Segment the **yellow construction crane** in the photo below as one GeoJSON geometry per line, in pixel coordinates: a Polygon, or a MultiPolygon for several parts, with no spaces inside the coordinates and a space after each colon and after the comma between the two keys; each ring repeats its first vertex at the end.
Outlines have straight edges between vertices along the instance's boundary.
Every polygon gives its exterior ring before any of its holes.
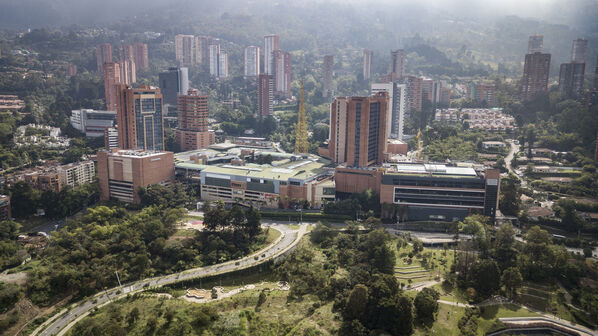
{"type": "Polygon", "coordinates": [[[307,131],[306,116],[304,101],[304,94],[303,81],[301,80],[300,98],[299,103],[298,119],[296,129],[296,133],[294,153],[308,153],[309,148],[307,131]]]}

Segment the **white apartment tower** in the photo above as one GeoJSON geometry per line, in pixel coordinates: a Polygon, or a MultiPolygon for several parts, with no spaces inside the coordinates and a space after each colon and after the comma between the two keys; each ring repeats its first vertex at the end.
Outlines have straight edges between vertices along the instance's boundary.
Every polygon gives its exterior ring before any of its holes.
{"type": "Polygon", "coordinates": [[[273,57],[272,53],[277,50],[279,50],[279,39],[278,35],[265,35],[264,38],[264,73],[270,75],[274,75],[273,62],[273,57]]]}
{"type": "Polygon", "coordinates": [[[244,55],[244,77],[257,77],[260,73],[260,48],[256,46],[249,46],[245,48],[244,55]]]}
{"type": "Polygon", "coordinates": [[[406,84],[399,84],[395,82],[388,83],[371,83],[371,95],[383,91],[387,92],[389,97],[389,107],[387,117],[388,122],[387,125],[387,134],[389,134],[389,138],[403,140],[404,115],[407,108],[407,88],[406,84]]]}

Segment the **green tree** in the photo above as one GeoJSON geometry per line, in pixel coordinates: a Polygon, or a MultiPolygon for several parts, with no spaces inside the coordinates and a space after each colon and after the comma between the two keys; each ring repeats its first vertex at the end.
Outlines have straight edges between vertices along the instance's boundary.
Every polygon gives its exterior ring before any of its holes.
{"type": "Polygon", "coordinates": [[[470,279],[478,294],[483,298],[485,298],[497,292],[500,287],[500,271],[496,262],[492,260],[482,260],[472,266],[470,279]]]}
{"type": "Polygon", "coordinates": [[[416,296],[414,301],[414,305],[417,321],[425,325],[431,325],[434,321],[436,312],[438,311],[438,300],[440,296],[436,290],[429,288],[424,288],[422,291],[418,292],[416,296]]]}
{"type": "Polygon", "coordinates": [[[368,289],[365,285],[361,284],[357,284],[351,291],[345,305],[344,312],[344,319],[349,321],[358,319],[363,318],[366,312],[368,301],[368,289]]]}
{"type": "Polygon", "coordinates": [[[517,267],[511,267],[505,270],[504,270],[501,278],[501,282],[504,287],[505,285],[506,294],[507,292],[508,297],[512,297],[516,294],[516,290],[522,286],[523,280],[520,272],[517,267]]]}

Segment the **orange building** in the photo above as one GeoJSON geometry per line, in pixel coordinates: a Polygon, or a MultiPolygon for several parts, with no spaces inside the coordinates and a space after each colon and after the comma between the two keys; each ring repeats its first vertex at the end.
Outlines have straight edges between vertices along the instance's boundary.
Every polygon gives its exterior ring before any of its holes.
{"type": "Polygon", "coordinates": [[[423,79],[419,77],[410,75],[402,78],[401,82],[407,85],[407,111],[411,114],[417,112],[421,112],[422,108],[422,101],[423,89],[422,85],[423,83],[423,79]]]}
{"type": "Polygon", "coordinates": [[[124,202],[139,203],[140,199],[138,192],[139,188],[154,184],[159,184],[168,185],[174,181],[174,154],[171,152],[158,152],[138,150],[120,150],[116,149],[111,151],[99,151],[97,155],[98,171],[98,177],[100,188],[100,199],[103,200],[114,198],[124,202]]]}
{"type": "Polygon", "coordinates": [[[108,62],[103,64],[105,95],[106,109],[110,111],[115,111],[117,107],[117,98],[116,85],[121,83],[121,74],[120,63],[108,62]]]}
{"type": "Polygon", "coordinates": [[[208,130],[208,99],[207,95],[201,95],[198,90],[192,89],[185,95],[177,95],[178,109],[178,128],[176,131],[176,140],[182,150],[185,151],[206,148],[210,145],[215,143],[215,133],[208,130]]]}
{"type": "Polygon", "coordinates": [[[118,62],[120,70],[120,77],[121,83],[126,84],[131,84],[136,82],[136,66],[135,62],[131,59],[125,59],[127,60],[122,60],[118,62]]]}
{"type": "Polygon", "coordinates": [[[258,113],[260,117],[261,117],[273,114],[274,83],[272,75],[260,74],[258,77],[258,91],[257,89],[258,97],[258,113]]]}
{"type": "Polygon", "coordinates": [[[142,86],[138,88],[133,88],[124,84],[120,84],[116,86],[117,100],[117,116],[119,147],[123,149],[140,149],[160,151],[164,149],[163,106],[163,98],[159,88],[147,86],[142,86]]]}
{"type": "Polygon", "coordinates": [[[330,119],[331,123],[328,147],[328,156],[335,163],[345,163],[349,166],[358,167],[365,167],[376,164],[382,164],[386,150],[388,136],[386,127],[389,104],[388,93],[383,91],[370,96],[362,97],[337,97],[331,105],[330,119]]]}
{"type": "Polygon", "coordinates": [[[105,44],[101,44],[96,47],[96,53],[97,71],[102,73],[103,69],[104,63],[108,63],[112,62],[112,46],[108,43],[103,43],[105,44]]]}
{"type": "Polygon", "coordinates": [[[134,59],[136,67],[140,69],[145,69],[149,67],[148,47],[147,44],[138,42],[134,46],[134,59]]]}

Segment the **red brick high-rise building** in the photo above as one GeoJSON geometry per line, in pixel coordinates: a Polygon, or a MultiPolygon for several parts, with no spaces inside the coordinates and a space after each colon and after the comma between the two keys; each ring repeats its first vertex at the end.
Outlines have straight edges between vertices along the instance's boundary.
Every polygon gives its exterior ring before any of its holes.
{"type": "Polygon", "coordinates": [[[273,114],[274,83],[273,75],[261,74],[258,77],[258,113],[260,117],[273,114]]]}
{"type": "Polygon", "coordinates": [[[467,88],[467,96],[474,100],[478,103],[483,104],[488,107],[492,107],[496,106],[495,85],[490,83],[471,83],[467,88]]]}
{"type": "Polygon", "coordinates": [[[406,57],[405,53],[403,49],[399,49],[397,50],[391,51],[391,60],[390,64],[389,73],[392,79],[401,79],[406,73],[405,71],[406,57]]]}
{"type": "Polygon", "coordinates": [[[422,111],[423,80],[423,78],[411,75],[407,75],[409,76],[404,76],[400,82],[407,85],[407,110],[409,114],[422,111]]]}
{"type": "Polygon", "coordinates": [[[178,62],[180,66],[190,66],[194,64],[196,60],[195,57],[195,39],[193,35],[175,35],[175,57],[178,62]]]}
{"type": "Polygon", "coordinates": [[[164,149],[164,141],[163,98],[159,88],[147,86],[142,86],[139,88],[133,88],[124,84],[120,84],[116,86],[117,102],[117,116],[119,148],[126,149],[142,149],[147,150],[160,151],[164,149]]]}
{"type": "Polygon", "coordinates": [[[291,81],[291,57],[290,53],[280,50],[276,50],[272,52],[273,65],[273,69],[275,84],[275,92],[278,97],[290,97],[291,93],[290,89],[291,81]]]}
{"type": "Polygon", "coordinates": [[[112,47],[109,43],[105,43],[97,46],[96,47],[96,52],[97,70],[98,72],[102,72],[104,63],[108,63],[112,62],[112,47]]]}
{"type": "Polygon", "coordinates": [[[110,111],[116,111],[117,107],[117,98],[116,85],[122,83],[121,78],[121,69],[119,63],[107,62],[103,64],[104,81],[106,109],[110,111]]]}
{"type": "Polygon", "coordinates": [[[209,47],[211,38],[207,36],[195,36],[195,60],[197,64],[208,65],[210,60],[209,47]]]}
{"type": "Polygon", "coordinates": [[[570,62],[561,64],[559,74],[559,89],[562,93],[571,98],[582,97],[584,90],[584,85],[585,63],[570,62]]]}
{"type": "Polygon", "coordinates": [[[136,82],[136,63],[131,59],[125,59],[127,60],[122,60],[118,62],[120,70],[120,80],[122,84],[132,84],[136,82]]]}
{"type": "Polygon", "coordinates": [[[122,61],[126,60],[130,60],[134,61],[135,59],[135,55],[134,57],[135,51],[133,45],[121,45],[119,49],[119,60],[122,61]]]}
{"type": "Polygon", "coordinates": [[[547,92],[551,56],[552,55],[539,52],[531,54],[526,54],[522,80],[521,95],[521,100],[524,101],[532,100],[536,95],[547,92]]]}
{"type": "Polygon", "coordinates": [[[330,132],[328,148],[328,155],[331,160],[339,164],[343,163],[351,167],[363,167],[382,164],[386,150],[388,137],[387,130],[387,120],[389,100],[388,93],[383,91],[370,96],[362,97],[337,97],[331,105],[330,114],[330,132]]]}
{"type": "Polygon", "coordinates": [[[206,148],[215,142],[215,133],[208,130],[208,99],[207,95],[201,95],[198,90],[190,89],[186,95],[178,95],[177,99],[178,105],[178,128],[176,131],[176,140],[179,145],[181,150],[185,151],[206,148]]]}
{"type": "Polygon", "coordinates": [[[148,48],[147,44],[139,42],[137,42],[134,46],[134,58],[135,64],[138,69],[145,69],[149,67],[149,63],[148,48]]]}

